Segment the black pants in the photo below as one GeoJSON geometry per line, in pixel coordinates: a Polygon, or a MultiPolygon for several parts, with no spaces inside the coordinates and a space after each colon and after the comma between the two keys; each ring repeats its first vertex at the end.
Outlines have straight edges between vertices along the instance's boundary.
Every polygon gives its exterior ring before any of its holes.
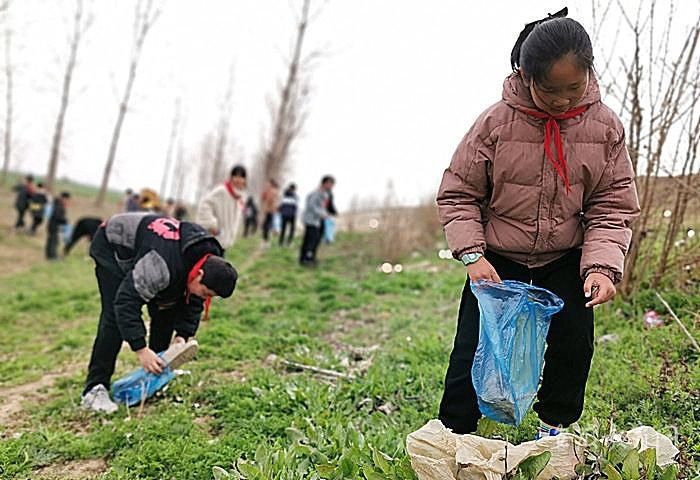
{"type": "Polygon", "coordinates": [[[305,225],[305,230],[302,245],[300,251],[300,258],[299,260],[301,264],[311,264],[316,262],[316,256],[320,241],[320,228],[312,225],[305,225]]]}
{"type": "Polygon", "coordinates": [[[272,230],[273,222],[273,213],[266,213],[262,229],[263,240],[268,241],[269,239],[269,235],[271,228],[272,230]]]}
{"type": "Polygon", "coordinates": [[[16,207],[17,215],[17,219],[15,224],[15,228],[23,228],[25,225],[25,221],[24,219],[27,208],[20,208],[16,207]]]}
{"type": "Polygon", "coordinates": [[[37,228],[41,225],[43,221],[43,217],[41,216],[33,216],[32,218],[31,233],[35,235],[37,228]]]}
{"type": "Polygon", "coordinates": [[[99,228],[103,221],[100,218],[84,217],[77,221],[72,231],[70,240],[64,247],[64,255],[68,255],[72,249],[83,237],[87,237],[91,242],[97,233],[99,228]]]}
{"type": "MultiPolygon", "coordinates": [[[[579,275],[581,250],[574,250],[563,257],[544,266],[532,269],[487,251],[486,257],[496,270],[501,278],[526,282],[550,290],[564,300],[564,308],[552,318],[547,340],[544,369],[536,403],[533,408],[541,420],[549,424],[567,426],[579,419],[583,411],[585,388],[593,353],[593,309],[584,307],[586,302],[583,292],[583,282],[579,275]]],[[[471,370],[479,338],[479,316],[478,303],[467,282],[463,292],[459,312],[457,331],[445,380],[445,387],[440,407],[439,418],[446,427],[459,434],[475,432],[480,414],[471,376],[471,370]]]]}
{"type": "Polygon", "coordinates": [[[57,249],[59,240],[58,227],[55,227],[49,224],[47,230],[47,239],[45,247],[45,255],[47,259],[53,259],[57,258],[57,249]]]}
{"type": "MultiPolygon", "coordinates": [[[[84,393],[88,391],[98,384],[103,384],[108,390],[114,371],[117,357],[122,345],[123,340],[118,329],[114,309],[114,302],[117,291],[123,279],[112,272],[98,265],[95,270],[101,299],[101,312],[96,336],[93,346],[84,393]]],[[[148,311],[151,319],[149,341],[149,348],[157,353],[167,349],[171,342],[177,317],[184,314],[183,305],[179,304],[170,309],[161,310],[153,303],[148,303],[148,311]]]]}
{"type": "Polygon", "coordinates": [[[280,246],[285,245],[285,235],[288,231],[288,237],[286,243],[289,246],[292,242],[294,237],[295,229],[295,217],[288,217],[282,216],[281,221],[281,231],[279,241],[280,246]]]}
{"type": "Polygon", "coordinates": [[[257,219],[253,217],[249,217],[245,219],[244,232],[244,237],[248,237],[249,235],[253,235],[256,233],[257,229],[257,219]]]}

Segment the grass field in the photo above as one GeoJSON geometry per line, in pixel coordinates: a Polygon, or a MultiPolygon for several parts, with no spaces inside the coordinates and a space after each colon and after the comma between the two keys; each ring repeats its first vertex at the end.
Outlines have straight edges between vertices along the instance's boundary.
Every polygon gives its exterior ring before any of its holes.
{"type": "MultiPolygon", "coordinates": [[[[464,269],[454,262],[438,259],[435,251],[419,253],[405,260],[402,274],[380,274],[365,235],[342,236],[336,245],[321,248],[323,267],[314,272],[296,266],[296,249],[261,249],[257,240],[240,241],[228,256],[241,272],[240,283],[232,299],[213,302],[211,319],[197,334],[201,347],[197,360],[187,365],[192,374],[177,378],[161,396],[139,408],[104,417],[87,414],[77,407],[99,312],[99,299],[92,264],[80,246],[68,260],[48,264],[41,261],[40,240],[7,234],[11,211],[3,207],[0,248],[5,250],[0,271],[0,478],[211,479],[213,466],[239,471],[250,479],[327,478],[414,479],[404,447],[406,435],[436,416],[442,381],[454,333],[458,302],[464,280],[464,269]],[[330,379],[308,371],[292,371],[283,360],[337,371],[350,377],[330,379]]],[[[644,330],[641,317],[647,308],[665,311],[652,292],[643,292],[628,301],[618,301],[597,310],[596,335],[616,334],[616,340],[598,344],[581,428],[612,420],[621,430],[645,424],[671,436],[682,451],[683,478],[700,475],[700,363],[686,338],[667,315],[667,327],[644,330]]],[[[663,293],[696,338],[700,338],[700,294],[663,293]]],[[[499,427],[495,434],[516,441],[532,439],[536,419],[531,414],[520,428],[499,427]]],[[[120,355],[117,375],[136,367],[135,356],[125,348],[120,355]]]]}

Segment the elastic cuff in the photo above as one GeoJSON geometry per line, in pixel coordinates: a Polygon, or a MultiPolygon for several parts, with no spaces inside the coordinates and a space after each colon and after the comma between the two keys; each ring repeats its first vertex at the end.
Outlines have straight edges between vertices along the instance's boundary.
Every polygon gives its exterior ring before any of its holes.
{"type": "Polygon", "coordinates": [[[146,347],[146,342],[145,337],[140,337],[140,338],[129,340],[127,340],[128,344],[129,344],[132,351],[137,351],[141,349],[146,347]]]}
{"type": "Polygon", "coordinates": [[[600,273],[606,275],[614,284],[618,284],[622,279],[622,275],[610,268],[602,266],[594,266],[590,267],[584,271],[583,279],[585,280],[589,274],[594,273],[600,273]]]}
{"type": "Polygon", "coordinates": [[[553,428],[560,429],[566,428],[570,425],[569,423],[565,424],[550,419],[546,419],[542,418],[542,416],[538,414],[539,420],[540,420],[540,424],[543,425],[553,428]]]}
{"type": "Polygon", "coordinates": [[[454,258],[461,261],[461,259],[465,254],[474,253],[479,253],[483,255],[485,252],[485,248],[478,246],[472,246],[474,247],[469,247],[456,250],[452,252],[454,258]]]}

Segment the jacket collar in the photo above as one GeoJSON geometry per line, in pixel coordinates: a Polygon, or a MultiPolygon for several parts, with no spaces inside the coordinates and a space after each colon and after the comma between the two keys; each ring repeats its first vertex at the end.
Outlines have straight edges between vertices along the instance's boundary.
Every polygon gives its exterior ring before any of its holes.
{"type": "MultiPolygon", "coordinates": [[[[531,95],[529,87],[526,86],[521,76],[517,73],[512,73],[504,80],[502,98],[505,103],[516,110],[520,111],[525,110],[537,110],[531,95]]],[[[590,106],[601,101],[600,90],[597,80],[592,70],[589,75],[588,87],[582,99],[576,107],[584,106],[590,106]]],[[[542,121],[528,115],[527,117],[531,123],[539,123],[542,121]]]]}

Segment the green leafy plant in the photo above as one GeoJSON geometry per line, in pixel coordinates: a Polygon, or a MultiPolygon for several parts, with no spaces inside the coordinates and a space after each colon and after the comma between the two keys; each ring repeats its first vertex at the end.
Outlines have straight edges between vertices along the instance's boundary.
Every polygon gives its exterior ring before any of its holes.
{"type": "Polygon", "coordinates": [[[546,451],[539,454],[528,457],[520,463],[512,476],[508,476],[507,479],[518,480],[535,480],[545,468],[551,459],[551,452],[546,451]]]}
{"type": "Polygon", "coordinates": [[[599,440],[589,442],[586,462],[577,465],[576,471],[580,479],[640,480],[675,480],[678,476],[678,468],[675,463],[664,467],[657,465],[656,450],[652,448],[642,450],[621,441],[612,441],[607,443],[599,440]]]}

